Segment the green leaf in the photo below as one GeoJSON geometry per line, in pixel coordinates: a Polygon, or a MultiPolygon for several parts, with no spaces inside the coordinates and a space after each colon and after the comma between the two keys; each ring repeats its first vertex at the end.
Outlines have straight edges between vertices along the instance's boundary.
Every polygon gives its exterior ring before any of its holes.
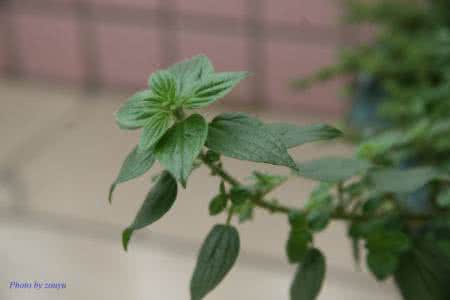
{"type": "Polygon", "coordinates": [[[407,251],[410,249],[411,245],[409,237],[404,233],[400,231],[377,230],[369,233],[367,240],[367,248],[372,251],[377,252],[383,252],[402,253],[407,251]]]}
{"type": "Polygon", "coordinates": [[[118,184],[131,180],[138,177],[142,175],[146,172],[153,166],[155,159],[152,151],[143,151],[145,152],[138,151],[137,145],[128,155],[123,163],[118,175],[116,179],[113,183],[110,188],[109,195],[108,199],[111,204],[112,200],[112,196],[115,189],[118,184]]]}
{"type": "Polygon", "coordinates": [[[174,203],[177,195],[177,185],[176,181],[168,171],[164,171],[148,194],[133,222],[128,228],[124,230],[122,237],[123,245],[124,249],[127,250],[129,241],[133,232],[136,230],[143,228],[153,223],[158,220],[167,213],[174,203]]]}
{"type": "Polygon", "coordinates": [[[199,253],[196,266],[192,277],[190,286],[191,294],[191,300],[201,300],[220,283],[233,266],[239,254],[240,242],[238,231],[233,226],[227,225],[215,225],[204,242],[199,253]]]}
{"type": "Polygon", "coordinates": [[[394,273],[397,268],[399,260],[397,255],[387,252],[386,253],[382,252],[375,252],[369,251],[367,258],[367,264],[372,273],[375,275],[378,280],[383,280],[394,273]]]}
{"type": "Polygon", "coordinates": [[[450,287],[449,283],[450,273],[450,263],[449,259],[444,257],[438,252],[433,243],[425,244],[421,243],[415,246],[414,250],[406,254],[401,257],[399,266],[395,274],[395,280],[400,290],[402,295],[405,300],[445,300],[450,299],[450,287]]]}
{"type": "Polygon", "coordinates": [[[243,223],[247,221],[252,220],[253,216],[254,208],[254,204],[252,201],[248,200],[246,200],[243,204],[236,208],[235,207],[235,211],[239,214],[239,223],[243,223]]]}
{"type": "Polygon", "coordinates": [[[230,191],[230,198],[232,203],[236,206],[238,206],[242,204],[250,197],[251,197],[251,192],[246,187],[242,186],[233,186],[230,191]]]}
{"type": "Polygon", "coordinates": [[[395,169],[392,168],[376,170],[372,173],[371,178],[378,192],[404,193],[412,193],[440,175],[438,171],[431,167],[418,167],[405,170],[395,169]]]}
{"type": "Polygon", "coordinates": [[[333,157],[328,157],[307,162],[298,163],[298,175],[310,179],[326,182],[334,183],[344,181],[352,177],[365,172],[371,165],[367,162],[351,158],[333,157]]]}
{"type": "Polygon", "coordinates": [[[303,228],[295,228],[291,228],[286,245],[286,253],[290,263],[302,262],[309,248],[310,244],[312,240],[312,235],[307,229],[303,228]]]}
{"type": "Polygon", "coordinates": [[[304,262],[299,265],[297,272],[291,285],[290,292],[290,300],[313,300],[317,298],[321,289],[325,274],[326,270],[325,259],[321,252],[317,249],[310,249],[304,258],[304,262]]]}
{"type": "Polygon", "coordinates": [[[335,128],[325,124],[318,124],[307,126],[300,126],[292,124],[282,123],[273,123],[267,125],[270,130],[275,134],[279,136],[287,148],[291,148],[308,143],[321,140],[327,140],[336,138],[342,135],[342,132],[335,128]]]}
{"type": "Polygon", "coordinates": [[[172,104],[175,102],[177,95],[177,83],[174,76],[168,71],[162,70],[163,71],[158,71],[151,75],[149,79],[149,85],[155,95],[167,104],[172,104]]]}
{"type": "Polygon", "coordinates": [[[162,137],[168,130],[172,123],[172,115],[168,112],[158,112],[153,115],[149,118],[147,120],[144,126],[141,136],[139,147],[139,151],[144,151],[149,149],[155,145],[162,137]]]}
{"type": "Polygon", "coordinates": [[[220,73],[210,74],[204,77],[197,82],[192,95],[186,99],[186,100],[183,104],[184,107],[188,109],[194,109],[204,107],[222,98],[226,95],[242,80],[248,76],[248,72],[229,72],[225,73],[220,73]]]}
{"type": "Polygon", "coordinates": [[[439,193],[437,199],[437,204],[442,208],[450,208],[450,188],[446,188],[439,193]]]}
{"type": "Polygon", "coordinates": [[[167,71],[171,73],[175,78],[178,82],[182,82],[190,84],[199,80],[213,73],[214,69],[209,59],[204,55],[198,55],[188,59],[180,62],[168,68],[167,71]]]}
{"type": "Polygon", "coordinates": [[[296,169],[295,163],[289,155],[286,148],[279,138],[268,131],[264,124],[258,120],[243,113],[225,113],[218,116],[210,123],[208,136],[206,144],[208,148],[229,157],[244,160],[287,166],[291,168],[296,169]]]}
{"type": "Polygon", "coordinates": [[[321,183],[318,187],[314,189],[310,196],[306,205],[308,212],[306,217],[310,230],[317,232],[321,231],[326,228],[330,221],[331,214],[333,210],[333,199],[331,195],[330,189],[332,188],[332,185],[328,183],[321,183]]]}
{"type": "Polygon", "coordinates": [[[157,97],[151,90],[144,90],[134,94],[134,95],[129,98],[127,102],[120,107],[118,111],[115,115],[117,123],[121,129],[136,129],[140,128],[144,126],[148,118],[157,112],[163,110],[161,101],[157,97]]]}
{"type": "Polygon", "coordinates": [[[223,194],[218,194],[220,195],[216,195],[211,201],[209,205],[209,214],[213,216],[218,214],[222,212],[226,209],[227,203],[227,195],[223,194]]]}
{"type": "Polygon", "coordinates": [[[198,114],[195,114],[182,121],[177,123],[171,128],[167,132],[161,140],[157,144],[155,148],[155,156],[164,167],[173,174],[173,175],[184,187],[191,171],[195,160],[200,153],[205,143],[208,131],[208,125],[202,116],[198,114]]]}

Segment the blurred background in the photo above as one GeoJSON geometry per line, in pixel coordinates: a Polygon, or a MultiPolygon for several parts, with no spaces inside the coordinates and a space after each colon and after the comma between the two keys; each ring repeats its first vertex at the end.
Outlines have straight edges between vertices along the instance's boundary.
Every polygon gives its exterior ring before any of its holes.
{"type": "MultiPolygon", "coordinates": [[[[203,168],[194,173],[187,191],[183,191],[173,209],[164,219],[150,228],[137,233],[128,254],[121,249],[120,234],[132,219],[147,191],[152,174],[118,188],[113,206],[107,205],[107,192],[125,156],[137,141],[137,133],[118,131],[112,114],[134,90],[145,88],[148,75],[155,70],[200,53],[208,55],[219,71],[249,70],[255,74],[224,100],[214,106],[209,115],[229,109],[248,111],[267,120],[282,120],[304,124],[339,121],[346,103],[338,97],[339,79],[300,93],[290,88],[289,81],[333,62],[341,45],[357,44],[365,35],[361,30],[340,24],[341,4],[339,0],[60,0],[0,0],[0,224],[0,299],[188,299],[188,284],[200,244],[212,225],[223,219],[208,217],[207,204],[216,191],[217,182],[203,168]],[[67,283],[64,290],[9,289],[10,281],[31,282],[36,281],[67,283]]],[[[207,299],[288,299],[288,289],[294,268],[286,263],[284,248],[288,225],[285,219],[259,212],[254,221],[240,226],[243,251],[232,274],[207,299]]],[[[399,299],[392,284],[378,283],[364,271],[358,272],[353,262],[344,224],[336,224],[320,236],[319,245],[326,252],[329,266],[327,282],[319,299],[399,299]]],[[[301,205],[314,186],[314,182],[298,179],[276,193],[280,198],[293,205],[301,205]]],[[[351,146],[314,144],[302,147],[292,153],[296,159],[310,159],[326,154],[351,154],[351,146]]],[[[277,171],[275,167],[238,162],[226,159],[226,165],[244,179],[255,168],[277,171]]]]}

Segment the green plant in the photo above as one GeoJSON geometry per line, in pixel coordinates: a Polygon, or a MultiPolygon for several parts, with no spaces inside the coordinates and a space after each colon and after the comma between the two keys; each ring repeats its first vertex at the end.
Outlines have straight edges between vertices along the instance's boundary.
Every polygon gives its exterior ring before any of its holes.
{"type": "MultiPolygon", "coordinates": [[[[395,273],[400,286],[419,280],[423,274],[414,273],[419,279],[411,277],[407,268],[417,268],[404,262],[416,259],[418,264],[427,263],[424,253],[432,260],[449,254],[450,242],[446,234],[450,224],[447,210],[450,206],[447,187],[449,178],[447,170],[431,167],[425,167],[408,171],[394,169],[362,159],[339,157],[328,157],[311,161],[295,162],[288,152],[288,149],[319,140],[328,140],[340,137],[341,131],[328,125],[318,124],[304,127],[282,123],[265,123],[245,113],[224,113],[215,117],[208,123],[200,113],[185,114],[192,110],[210,105],[224,96],[245,77],[247,73],[216,73],[206,56],[197,56],[151,75],[149,82],[149,89],[135,94],[120,109],[116,115],[117,123],[124,129],[143,129],[140,142],[127,157],[110,191],[110,201],[117,184],[133,179],[147,172],[157,160],[165,169],[157,178],[132,224],[123,231],[123,245],[126,250],[133,232],[149,225],[161,218],[171,207],[176,199],[178,182],[185,188],[190,174],[195,169],[202,166],[209,168],[212,176],[220,178],[217,195],[210,201],[209,210],[210,215],[225,214],[225,223],[214,226],[201,247],[191,283],[191,300],[202,299],[219,284],[232,267],[238,257],[240,244],[239,234],[232,222],[235,217],[241,222],[252,220],[252,211],[259,208],[285,217],[290,225],[289,237],[285,245],[288,261],[299,266],[290,289],[291,299],[316,299],[321,288],[326,268],[325,258],[314,242],[314,235],[325,229],[332,219],[349,223],[349,233],[353,241],[355,257],[359,257],[359,243],[364,242],[368,250],[367,263],[377,278],[383,279],[395,273]],[[439,199],[440,212],[413,213],[400,208],[395,201],[397,193],[413,190],[430,182],[445,191],[439,199]],[[289,207],[270,197],[270,193],[288,180],[299,176],[320,181],[320,185],[313,191],[304,207],[289,207]],[[221,156],[254,162],[285,166],[289,171],[282,175],[254,172],[248,181],[240,182],[224,166],[221,156]],[[416,237],[418,228],[428,233],[416,237]]],[[[447,291],[442,287],[446,281],[435,282],[438,292],[447,291]]],[[[434,269],[427,269],[426,277],[437,278],[434,269]]],[[[448,273],[449,264],[444,265],[440,259],[438,267],[448,273]]]]}

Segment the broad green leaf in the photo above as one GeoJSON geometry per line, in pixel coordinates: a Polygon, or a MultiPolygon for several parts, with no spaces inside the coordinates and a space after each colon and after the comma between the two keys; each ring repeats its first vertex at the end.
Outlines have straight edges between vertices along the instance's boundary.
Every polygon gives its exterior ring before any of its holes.
{"type": "Polygon", "coordinates": [[[204,55],[198,55],[188,59],[180,62],[168,68],[167,71],[171,73],[175,77],[177,81],[182,82],[189,82],[196,81],[214,72],[214,69],[209,59],[204,55]]]}
{"type": "Polygon", "coordinates": [[[318,124],[307,126],[300,126],[292,124],[284,123],[273,123],[267,125],[270,130],[275,134],[279,136],[287,148],[291,148],[308,143],[321,140],[327,140],[336,138],[342,135],[342,132],[335,128],[325,124],[318,124]]]}
{"type": "Polygon", "coordinates": [[[227,73],[216,73],[207,75],[197,82],[192,95],[185,100],[183,106],[188,109],[194,109],[204,107],[222,98],[226,95],[242,80],[248,76],[248,72],[229,72],[227,73]]]}
{"type": "Polygon", "coordinates": [[[440,175],[436,169],[429,167],[418,167],[405,170],[395,169],[391,168],[385,169],[375,170],[371,175],[372,180],[378,192],[404,193],[412,193],[440,175]]]}
{"type": "Polygon", "coordinates": [[[195,114],[182,121],[177,123],[169,129],[160,141],[156,144],[155,151],[155,156],[164,167],[173,174],[173,175],[184,187],[191,171],[195,160],[200,153],[205,143],[208,131],[208,126],[203,117],[198,114],[195,114]]]}
{"type": "Polygon", "coordinates": [[[307,162],[298,163],[298,175],[310,179],[326,182],[334,183],[344,181],[354,176],[364,173],[370,166],[368,162],[351,158],[333,157],[328,157],[307,162]]]}
{"type": "Polygon", "coordinates": [[[446,188],[439,193],[437,199],[437,203],[440,207],[445,208],[450,208],[450,188],[446,188]]]}
{"type": "Polygon", "coordinates": [[[191,300],[201,300],[220,283],[233,266],[239,254],[240,242],[238,231],[233,226],[227,225],[215,225],[208,235],[201,248],[198,257],[195,269],[192,277],[190,286],[191,296],[191,300]]]}
{"type": "Polygon", "coordinates": [[[321,289],[325,274],[326,270],[325,259],[321,252],[317,249],[310,249],[306,255],[303,262],[299,266],[293,281],[291,285],[290,292],[290,300],[312,300],[317,299],[321,289]]]}
{"type": "Polygon", "coordinates": [[[395,281],[400,290],[402,295],[405,300],[445,300],[450,299],[450,287],[449,283],[450,273],[450,260],[442,256],[433,243],[427,245],[421,243],[415,246],[414,250],[406,254],[401,257],[399,266],[395,274],[395,281]]]}
{"type": "Polygon", "coordinates": [[[227,203],[227,195],[223,194],[218,194],[212,199],[209,205],[209,214],[213,216],[214,215],[216,215],[222,212],[226,209],[227,203]]]}
{"type": "Polygon", "coordinates": [[[295,163],[289,155],[286,148],[279,138],[270,132],[265,125],[258,120],[243,113],[225,113],[218,116],[210,123],[208,136],[206,144],[208,148],[229,157],[244,160],[287,166],[291,168],[296,169],[295,163]]]}
{"type": "Polygon", "coordinates": [[[405,252],[409,250],[411,246],[410,240],[406,234],[400,231],[377,230],[368,234],[367,243],[367,248],[372,251],[377,252],[384,252],[401,253],[405,252]]]}
{"type": "Polygon", "coordinates": [[[111,204],[113,193],[117,185],[124,182],[131,180],[142,175],[146,172],[153,166],[155,159],[152,151],[138,151],[137,145],[128,155],[123,163],[118,175],[116,179],[113,183],[110,188],[108,200],[111,204]]]}
{"type": "Polygon", "coordinates": [[[388,252],[377,252],[369,251],[367,258],[367,264],[371,272],[375,275],[378,280],[383,280],[394,273],[397,268],[399,260],[398,261],[398,256],[392,253],[388,252]]]}
{"type": "Polygon", "coordinates": [[[132,224],[124,230],[122,237],[123,246],[125,250],[127,250],[129,241],[133,232],[136,230],[140,229],[152,224],[166,214],[175,202],[177,194],[177,185],[176,181],[168,171],[164,171],[146,197],[132,224]]]}
{"type": "Polygon", "coordinates": [[[165,103],[166,105],[170,104],[174,104],[177,96],[177,83],[174,76],[168,71],[162,70],[163,71],[158,71],[151,75],[149,79],[149,86],[155,95],[165,103]]]}
{"type": "Polygon", "coordinates": [[[207,76],[214,73],[214,69],[211,63],[207,57],[203,55],[197,55],[190,59],[185,60],[170,67],[166,70],[174,76],[177,83],[177,89],[182,99],[184,99],[192,96],[193,93],[198,82],[207,76]]]}
{"type": "Polygon", "coordinates": [[[153,115],[147,119],[142,132],[139,147],[139,151],[144,151],[149,149],[155,145],[162,137],[168,130],[172,123],[172,115],[168,112],[158,112],[153,115]]]}
{"type": "Polygon", "coordinates": [[[144,90],[136,93],[128,99],[126,103],[123,104],[115,114],[117,124],[118,124],[121,129],[135,129],[140,128],[144,126],[148,118],[157,112],[163,110],[161,101],[157,97],[151,90],[144,90]]]}

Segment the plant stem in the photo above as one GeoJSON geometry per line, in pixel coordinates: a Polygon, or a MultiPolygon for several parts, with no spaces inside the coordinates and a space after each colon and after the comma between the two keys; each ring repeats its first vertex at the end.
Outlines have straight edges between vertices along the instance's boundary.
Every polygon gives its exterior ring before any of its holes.
{"type": "MultiPolygon", "coordinates": [[[[293,211],[298,211],[306,213],[308,209],[301,209],[287,206],[269,201],[264,198],[271,190],[261,194],[251,199],[251,200],[255,206],[265,209],[272,213],[288,214],[293,211]]],[[[220,165],[212,162],[207,159],[205,154],[201,152],[200,158],[208,167],[212,171],[214,175],[218,176],[226,182],[233,186],[237,186],[242,185],[239,180],[235,178],[220,165]]],[[[365,221],[374,216],[368,216],[354,213],[348,213],[341,209],[337,209],[331,214],[331,219],[349,221],[365,221]]],[[[424,222],[434,217],[434,215],[426,214],[416,214],[412,215],[408,214],[402,214],[401,217],[410,221],[415,221],[424,222]]],[[[228,214],[227,223],[231,218],[232,212],[228,214]]],[[[375,217],[382,217],[386,215],[375,216],[375,217]]],[[[337,192],[341,195],[342,190],[337,192]]],[[[341,185],[340,189],[342,189],[341,185]]]]}

